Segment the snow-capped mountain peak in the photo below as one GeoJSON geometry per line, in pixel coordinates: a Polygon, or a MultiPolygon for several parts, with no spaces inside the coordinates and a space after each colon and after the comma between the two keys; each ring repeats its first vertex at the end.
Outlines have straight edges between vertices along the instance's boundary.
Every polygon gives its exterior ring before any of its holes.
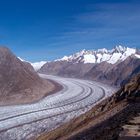
{"type": "Polygon", "coordinates": [[[138,53],[137,55],[137,50],[134,48],[125,47],[120,45],[119,45],[115,47],[111,50],[108,50],[104,48],[102,49],[98,49],[97,51],[93,50],[85,50],[85,49],[81,51],[69,56],[65,56],[61,59],[55,60],[58,61],[66,61],[76,63],[100,63],[105,61],[109,63],[114,64],[118,62],[124,61],[126,58],[132,55],[135,55],[135,57],[140,58],[140,56],[138,53]]]}
{"type": "Polygon", "coordinates": [[[24,62],[30,63],[33,67],[35,71],[38,71],[44,64],[48,62],[49,61],[45,61],[35,62],[30,62],[25,60],[20,57],[18,57],[18,59],[24,62]]]}
{"type": "Polygon", "coordinates": [[[113,50],[114,51],[115,51],[119,53],[124,53],[125,52],[127,48],[120,45],[116,46],[115,46],[113,50]]]}
{"type": "Polygon", "coordinates": [[[36,71],[37,71],[46,63],[48,62],[46,61],[42,61],[38,62],[30,63],[33,67],[35,70],[36,71]]]}

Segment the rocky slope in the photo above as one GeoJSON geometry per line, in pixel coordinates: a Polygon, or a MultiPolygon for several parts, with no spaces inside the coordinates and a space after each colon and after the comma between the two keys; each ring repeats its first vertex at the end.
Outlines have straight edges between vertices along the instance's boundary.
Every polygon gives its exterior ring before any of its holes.
{"type": "Polygon", "coordinates": [[[84,77],[85,77],[92,80],[97,80],[105,83],[109,83],[107,84],[118,86],[124,83],[126,83],[127,79],[130,78],[138,72],[136,71],[140,65],[140,59],[139,59],[132,55],[133,56],[130,56],[123,61],[119,63],[114,64],[114,65],[104,62],[101,63],[97,65],[93,66],[93,67],[89,72],[84,75],[84,77]]]}
{"type": "Polygon", "coordinates": [[[139,140],[140,138],[140,113],[137,113],[137,114],[128,120],[128,122],[127,122],[123,125],[122,125],[121,129],[122,129],[121,133],[119,135],[119,139],[117,140],[130,140],[128,139],[133,140],[139,140]]]}
{"type": "Polygon", "coordinates": [[[49,132],[50,133],[45,133],[41,135],[36,139],[41,140],[46,140],[44,139],[51,140],[56,140],[54,139],[61,140],[95,140],[105,140],[103,139],[110,140],[117,140],[119,137],[119,135],[122,130],[121,126],[123,126],[126,122],[139,113],[140,113],[140,74],[139,74],[135,76],[116,93],[110,97],[106,99],[99,104],[94,107],[89,111],[77,118],[54,130],[49,132]]]}
{"type": "Polygon", "coordinates": [[[115,86],[119,86],[129,79],[133,75],[138,72],[138,67],[140,67],[140,53],[137,49],[122,47],[123,46],[118,46],[111,50],[102,49],[95,51],[88,51],[84,50],[70,56],[66,56],[61,59],[56,60],[53,62],[48,62],[42,66],[40,70],[38,71],[41,73],[57,75],[68,77],[84,78],[85,79],[96,80],[100,82],[102,82],[115,86]]]}
{"type": "Polygon", "coordinates": [[[0,47],[0,105],[6,105],[20,103],[24,103],[31,102],[40,98],[44,96],[54,88],[54,86],[51,82],[42,80],[37,74],[29,63],[25,63],[18,59],[8,48],[4,47],[0,47]]]}
{"type": "Polygon", "coordinates": [[[46,74],[57,75],[67,77],[74,77],[79,78],[84,77],[84,76],[93,66],[93,64],[87,64],[79,63],[75,63],[64,61],[56,61],[54,62],[49,62],[42,66],[40,70],[37,71],[40,73],[46,74]]]}

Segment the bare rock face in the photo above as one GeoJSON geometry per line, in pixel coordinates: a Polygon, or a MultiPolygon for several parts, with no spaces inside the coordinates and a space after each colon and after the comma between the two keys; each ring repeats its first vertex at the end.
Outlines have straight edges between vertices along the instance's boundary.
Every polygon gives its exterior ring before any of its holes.
{"type": "Polygon", "coordinates": [[[19,103],[24,103],[32,101],[39,98],[39,96],[45,96],[43,95],[52,89],[48,86],[52,86],[47,80],[46,82],[41,79],[33,69],[31,65],[20,61],[9,49],[4,47],[0,47],[0,105],[5,105],[19,103]]]}
{"type": "Polygon", "coordinates": [[[116,94],[116,101],[121,101],[119,100],[127,99],[129,101],[134,101],[134,102],[138,100],[139,103],[140,99],[140,71],[139,74],[137,74],[130,79],[128,83],[121,87],[121,88],[116,94]]]}
{"type": "MultiPolygon", "coordinates": [[[[94,65],[90,71],[87,71],[89,72],[85,74],[84,77],[91,80],[97,80],[103,82],[107,81],[107,75],[105,73],[111,70],[113,66],[114,65],[106,62],[101,62],[103,63],[97,64],[95,66],[94,65]]],[[[109,77],[111,78],[109,79],[112,79],[114,75],[109,77]]]]}

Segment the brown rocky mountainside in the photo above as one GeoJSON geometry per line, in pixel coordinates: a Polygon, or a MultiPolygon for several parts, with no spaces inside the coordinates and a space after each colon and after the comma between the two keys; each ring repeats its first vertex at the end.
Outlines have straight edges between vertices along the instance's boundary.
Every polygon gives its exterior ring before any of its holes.
{"type": "Polygon", "coordinates": [[[126,79],[130,78],[138,72],[138,69],[136,73],[136,68],[137,70],[139,66],[140,68],[140,59],[135,58],[137,57],[131,56],[129,57],[125,60],[119,63],[113,65],[106,62],[103,62],[94,66],[93,67],[89,72],[84,75],[84,77],[88,78],[88,79],[100,81],[104,83],[107,83],[111,85],[120,86],[123,82],[126,83],[125,80],[128,80],[126,79]]]}
{"type": "Polygon", "coordinates": [[[130,79],[130,81],[121,88],[115,95],[115,101],[118,102],[122,100],[127,99],[128,101],[132,101],[136,102],[135,101],[140,99],[140,73],[130,79]]]}
{"type": "Polygon", "coordinates": [[[26,103],[31,102],[35,100],[37,100],[44,96],[48,93],[53,90],[54,86],[52,83],[46,80],[41,79],[33,69],[32,66],[28,63],[21,62],[8,48],[4,47],[0,47],[0,105],[7,105],[21,103],[26,103]]]}
{"type": "Polygon", "coordinates": [[[95,64],[88,64],[80,63],[76,63],[64,61],[58,61],[54,62],[48,62],[44,65],[41,68],[38,72],[42,73],[47,74],[57,75],[67,77],[73,77],[80,78],[84,76],[93,66],[95,64]]]}
{"type": "MultiPolygon", "coordinates": [[[[126,84],[118,91],[110,97],[104,100],[89,111],[82,115],[61,126],[50,132],[41,134],[37,139],[38,140],[91,140],[128,140],[123,138],[125,138],[132,139],[130,140],[140,139],[140,135],[133,135],[133,137],[124,135],[125,130],[122,130],[125,124],[130,121],[138,115],[140,115],[140,72],[139,74],[135,76],[126,84]]],[[[135,128],[135,134],[139,134],[139,127],[135,127],[133,125],[133,128],[135,128]]],[[[125,134],[134,134],[133,130],[130,132],[125,134]]],[[[140,120],[138,120],[140,117],[137,117],[136,123],[140,121],[140,120]]]]}

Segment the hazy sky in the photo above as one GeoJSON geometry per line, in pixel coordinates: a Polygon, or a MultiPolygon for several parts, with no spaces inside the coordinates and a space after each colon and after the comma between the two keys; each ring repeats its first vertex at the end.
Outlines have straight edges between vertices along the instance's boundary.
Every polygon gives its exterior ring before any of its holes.
{"type": "Polygon", "coordinates": [[[51,60],[62,57],[62,56],[71,54],[82,49],[91,49],[106,48],[110,49],[116,45],[120,44],[125,46],[132,47],[140,48],[140,4],[139,0],[4,0],[0,2],[0,44],[7,46],[12,49],[14,53],[22,58],[30,61],[51,60]]]}

